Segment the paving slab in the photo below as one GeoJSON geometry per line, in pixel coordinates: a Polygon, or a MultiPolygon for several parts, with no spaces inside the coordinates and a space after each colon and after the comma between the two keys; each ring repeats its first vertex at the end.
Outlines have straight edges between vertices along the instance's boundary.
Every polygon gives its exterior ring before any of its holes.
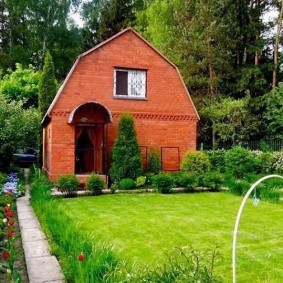
{"type": "Polygon", "coordinates": [[[48,240],[41,240],[39,241],[33,241],[23,242],[23,244],[25,252],[25,256],[27,259],[35,257],[48,256],[50,255],[49,245],[47,241],[48,240]]]}
{"type": "Polygon", "coordinates": [[[37,219],[33,218],[24,218],[26,219],[21,219],[19,224],[21,229],[32,229],[37,228],[39,227],[39,223],[38,223],[37,219]]]}
{"type": "Polygon", "coordinates": [[[62,273],[60,271],[60,267],[58,262],[55,256],[45,256],[43,257],[33,257],[26,260],[27,267],[30,283],[40,283],[44,282],[44,283],[49,281],[53,282],[56,280],[59,282],[64,282],[64,277],[62,273]]]}
{"type": "Polygon", "coordinates": [[[45,234],[44,234],[40,228],[33,228],[29,229],[23,229],[21,233],[22,238],[22,242],[31,241],[46,240],[45,234]]]}

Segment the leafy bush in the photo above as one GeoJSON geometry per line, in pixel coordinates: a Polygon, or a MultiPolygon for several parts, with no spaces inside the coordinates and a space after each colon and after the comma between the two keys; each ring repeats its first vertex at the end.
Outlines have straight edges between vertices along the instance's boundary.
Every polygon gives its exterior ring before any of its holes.
{"type": "Polygon", "coordinates": [[[91,191],[93,195],[99,195],[101,194],[103,189],[105,185],[105,183],[99,175],[96,174],[92,174],[88,177],[87,182],[87,189],[91,191]]]}
{"type": "Polygon", "coordinates": [[[254,159],[252,153],[248,150],[238,146],[230,150],[225,153],[225,161],[226,171],[233,174],[236,178],[243,178],[246,174],[251,172],[254,171],[254,159]]]}
{"type": "Polygon", "coordinates": [[[79,182],[78,178],[74,175],[64,175],[66,176],[61,176],[58,178],[58,182],[59,188],[65,196],[76,196],[76,192],[79,188],[79,182]]]}
{"type": "Polygon", "coordinates": [[[212,150],[210,151],[206,151],[206,153],[210,161],[212,170],[214,171],[218,171],[222,173],[226,172],[225,171],[225,156],[226,150],[212,150]]]}
{"type": "Polygon", "coordinates": [[[161,163],[160,156],[157,149],[153,148],[151,148],[149,152],[148,166],[147,171],[151,173],[158,174],[160,172],[161,168],[161,163]]]}
{"type": "Polygon", "coordinates": [[[122,179],[118,184],[119,188],[125,190],[130,190],[135,188],[135,181],[133,179],[129,178],[124,178],[126,179],[122,179]]]}
{"type": "Polygon", "coordinates": [[[275,171],[273,172],[279,173],[283,173],[283,152],[275,152],[271,155],[273,156],[273,160],[272,169],[275,171]]]}
{"type": "Polygon", "coordinates": [[[196,174],[195,173],[185,172],[181,172],[175,175],[175,182],[176,186],[182,187],[187,189],[189,190],[193,190],[196,186],[197,188],[198,182],[198,178],[196,174]]]}
{"type": "Polygon", "coordinates": [[[141,176],[137,177],[135,184],[136,187],[141,187],[145,185],[147,180],[146,176],[141,176]]]}
{"type": "Polygon", "coordinates": [[[174,184],[174,180],[172,176],[170,174],[166,173],[160,173],[154,177],[154,184],[158,189],[159,192],[164,193],[170,193],[171,190],[174,184]]]}
{"type": "Polygon", "coordinates": [[[201,178],[201,182],[200,183],[202,186],[211,188],[213,190],[220,190],[222,185],[223,185],[224,181],[224,175],[220,173],[215,171],[212,171],[207,173],[201,178]]]}
{"type": "Polygon", "coordinates": [[[274,158],[273,157],[272,153],[266,152],[260,152],[257,154],[254,153],[255,157],[254,162],[255,160],[255,169],[257,173],[264,173],[269,174],[267,173],[272,173],[272,166],[274,158]]]}
{"type": "Polygon", "coordinates": [[[118,136],[116,140],[112,151],[111,158],[111,167],[109,173],[112,181],[119,181],[125,178],[130,178],[135,179],[142,174],[142,169],[141,154],[136,135],[134,124],[133,115],[123,113],[121,116],[118,127],[118,136]]]}
{"type": "Polygon", "coordinates": [[[181,163],[181,170],[187,172],[193,172],[197,174],[203,174],[209,170],[211,165],[208,157],[204,152],[200,151],[188,151],[184,156],[181,163]]]}

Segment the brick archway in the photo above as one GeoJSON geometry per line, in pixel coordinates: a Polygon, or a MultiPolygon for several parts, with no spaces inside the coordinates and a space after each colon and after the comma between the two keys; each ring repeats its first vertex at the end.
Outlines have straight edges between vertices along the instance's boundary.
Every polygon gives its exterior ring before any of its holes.
{"type": "Polygon", "coordinates": [[[68,123],[74,125],[75,139],[75,174],[88,174],[91,172],[95,172],[101,174],[106,174],[106,163],[105,140],[105,125],[112,122],[112,115],[108,109],[99,103],[90,101],[79,105],[73,109],[68,119],[68,123]]]}

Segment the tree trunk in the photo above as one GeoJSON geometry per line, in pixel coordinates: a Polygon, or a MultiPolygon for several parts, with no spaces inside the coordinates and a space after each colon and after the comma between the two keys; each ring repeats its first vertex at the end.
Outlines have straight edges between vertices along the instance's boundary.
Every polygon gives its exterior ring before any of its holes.
{"type": "Polygon", "coordinates": [[[278,55],[279,43],[280,35],[282,27],[283,6],[283,0],[281,0],[281,9],[278,18],[277,25],[277,29],[274,46],[274,63],[272,81],[272,89],[275,89],[277,81],[277,77],[278,61],[278,55]]]}

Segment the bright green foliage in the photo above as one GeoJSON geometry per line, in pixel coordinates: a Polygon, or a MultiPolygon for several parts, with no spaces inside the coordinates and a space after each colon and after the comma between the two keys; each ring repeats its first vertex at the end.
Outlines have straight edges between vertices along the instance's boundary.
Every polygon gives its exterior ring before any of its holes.
{"type": "Polygon", "coordinates": [[[110,176],[113,181],[117,181],[121,180],[125,178],[130,178],[135,179],[142,174],[141,154],[136,135],[134,124],[133,116],[129,114],[121,114],[121,115],[118,127],[118,136],[115,142],[112,152],[111,161],[110,176]]]}
{"type": "Polygon", "coordinates": [[[174,176],[175,178],[175,184],[177,187],[181,187],[185,188],[189,190],[191,190],[195,189],[198,185],[198,178],[196,174],[192,172],[180,172],[174,176]]]}
{"type": "Polygon", "coordinates": [[[62,175],[64,176],[60,176],[57,181],[60,191],[61,191],[67,196],[73,196],[77,194],[75,193],[79,188],[79,179],[74,175],[62,175]]]}
{"type": "Polygon", "coordinates": [[[41,117],[38,110],[33,108],[27,109],[23,109],[22,102],[15,102],[15,101],[8,103],[1,94],[0,96],[0,163],[0,169],[4,170],[8,170],[11,164],[12,160],[12,155],[15,150],[21,148],[28,147],[39,148],[40,123],[41,117]]]}
{"type": "Polygon", "coordinates": [[[98,174],[92,174],[88,177],[87,182],[87,189],[91,191],[94,195],[99,195],[101,194],[103,189],[104,189],[105,183],[102,179],[98,174]]]}
{"type": "Polygon", "coordinates": [[[46,53],[42,74],[41,79],[39,85],[39,107],[42,114],[44,116],[54,98],[56,94],[57,89],[57,85],[52,57],[49,51],[46,53]]]}
{"type": "Polygon", "coordinates": [[[267,128],[268,134],[270,138],[278,138],[283,139],[283,83],[280,83],[278,87],[273,91],[267,94],[263,97],[263,100],[266,106],[266,109],[264,113],[264,117],[266,121],[267,128]]]}
{"type": "Polygon", "coordinates": [[[167,173],[159,173],[158,175],[154,176],[154,184],[158,189],[159,192],[164,193],[170,193],[170,192],[172,189],[174,184],[174,180],[172,176],[173,175],[171,175],[167,173]]]}
{"type": "Polygon", "coordinates": [[[124,178],[126,179],[121,179],[123,180],[119,181],[118,186],[120,189],[126,190],[130,190],[135,188],[135,181],[133,179],[129,178],[124,178]]]}
{"type": "Polygon", "coordinates": [[[247,173],[251,173],[254,169],[254,158],[251,152],[248,150],[238,146],[226,152],[225,157],[225,162],[226,170],[228,173],[232,173],[236,178],[243,178],[247,173]]]}
{"type": "Polygon", "coordinates": [[[148,163],[147,167],[147,171],[151,173],[158,174],[160,172],[161,168],[161,162],[159,153],[157,149],[155,148],[151,148],[149,152],[148,163]]]}
{"type": "Polygon", "coordinates": [[[16,64],[16,71],[9,70],[9,73],[5,75],[3,79],[0,82],[0,93],[4,96],[7,101],[23,101],[23,106],[26,108],[31,107],[37,107],[38,103],[38,86],[40,78],[40,73],[35,71],[30,65],[28,69],[24,69],[21,64],[16,64]]]}
{"type": "Polygon", "coordinates": [[[211,165],[208,157],[204,152],[198,151],[188,151],[184,156],[181,163],[181,170],[187,172],[191,172],[202,175],[208,171],[209,171],[211,165]]]}
{"type": "Polygon", "coordinates": [[[135,182],[135,184],[137,188],[140,187],[144,186],[146,184],[147,178],[146,176],[141,176],[137,177],[137,178],[135,182]]]}

